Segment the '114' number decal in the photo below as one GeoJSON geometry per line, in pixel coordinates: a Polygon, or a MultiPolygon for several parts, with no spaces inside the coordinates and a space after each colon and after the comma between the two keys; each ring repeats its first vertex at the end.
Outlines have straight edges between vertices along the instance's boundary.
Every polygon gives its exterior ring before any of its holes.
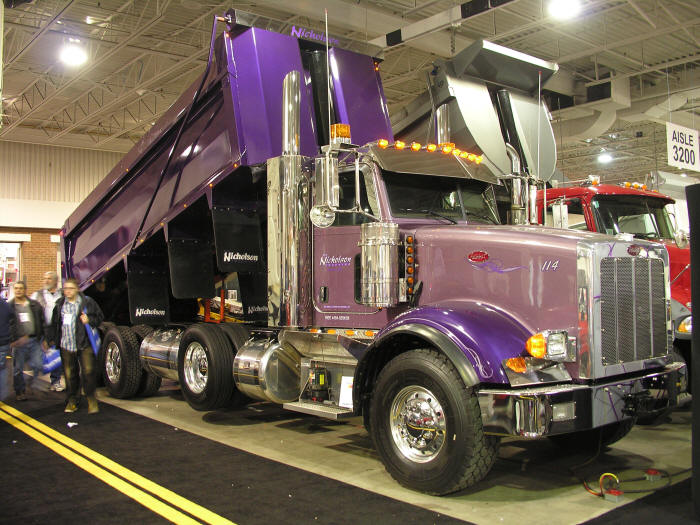
{"type": "Polygon", "coordinates": [[[553,271],[557,271],[559,266],[559,260],[547,260],[542,264],[541,269],[542,272],[553,271]]]}

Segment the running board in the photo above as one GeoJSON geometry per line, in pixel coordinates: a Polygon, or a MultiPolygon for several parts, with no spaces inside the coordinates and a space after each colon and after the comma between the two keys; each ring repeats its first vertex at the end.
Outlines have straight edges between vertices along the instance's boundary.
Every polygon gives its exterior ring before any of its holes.
{"type": "Polygon", "coordinates": [[[320,417],[333,420],[347,419],[348,418],[353,417],[353,411],[347,408],[330,405],[301,401],[295,401],[297,402],[284,403],[282,408],[289,410],[309,414],[320,417]]]}

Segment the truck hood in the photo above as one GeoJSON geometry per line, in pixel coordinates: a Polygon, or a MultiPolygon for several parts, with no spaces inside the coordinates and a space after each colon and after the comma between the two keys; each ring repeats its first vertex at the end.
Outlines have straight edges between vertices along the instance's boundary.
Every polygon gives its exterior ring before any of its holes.
{"type": "Polygon", "coordinates": [[[571,336],[577,334],[577,246],[580,241],[615,241],[614,238],[592,233],[531,226],[449,225],[417,226],[413,231],[416,245],[416,279],[423,284],[419,304],[458,309],[466,302],[475,302],[505,312],[528,331],[534,333],[544,330],[567,330],[571,336]]]}

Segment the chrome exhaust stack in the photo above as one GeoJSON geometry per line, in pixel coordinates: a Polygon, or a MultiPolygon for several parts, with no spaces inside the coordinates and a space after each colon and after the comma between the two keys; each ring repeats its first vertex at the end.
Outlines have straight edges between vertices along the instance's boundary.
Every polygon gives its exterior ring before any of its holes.
{"type": "Polygon", "coordinates": [[[516,149],[508,143],[506,143],[506,151],[511,161],[511,220],[513,224],[518,225],[528,224],[529,219],[528,204],[530,198],[527,180],[521,173],[521,164],[519,155],[516,149]]]}
{"type": "Polygon", "coordinates": [[[276,327],[293,327],[309,325],[311,316],[310,304],[311,272],[310,265],[299,262],[309,260],[310,247],[309,196],[310,191],[308,171],[305,167],[308,159],[299,155],[300,113],[300,73],[292,70],[283,81],[283,133],[282,156],[267,160],[268,194],[267,202],[268,214],[268,325],[276,327]]]}

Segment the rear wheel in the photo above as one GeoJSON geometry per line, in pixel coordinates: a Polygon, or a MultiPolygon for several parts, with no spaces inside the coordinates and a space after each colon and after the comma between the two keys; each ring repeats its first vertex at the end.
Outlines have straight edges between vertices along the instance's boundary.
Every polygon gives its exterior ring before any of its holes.
{"type": "MultiPolygon", "coordinates": [[[[140,383],[135,395],[138,397],[149,397],[155,394],[159,389],[162,382],[162,378],[144,369],[140,383]]],[[[154,327],[142,324],[141,325],[137,325],[132,328],[139,340],[139,344],[149,335],[154,331],[154,327]]]]}
{"type": "MultiPolygon", "coordinates": [[[[233,354],[234,358],[238,351],[250,337],[250,333],[244,325],[236,323],[223,323],[218,325],[223,332],[227,337],[233,349],[233,354]]],[[[236,386],[234,381],[232,389],[232,394],[229,406],[232,408],[240,408],[249,403],[251,399],[240,391],[236,386]]]]}
{"type": "Polygon", "coordinates": [[[133,396],[138,389],[143,371],[139,358],[139,342],[137,336],[128,326],[114,326],[108,329],[103,342],[104,356],[103,376],[105,385],[111,395],[118,398],[128,398],[133,396]]]}
{"type": "Polygon", "coordinates": [[[498,438],[484,435],[477,395],[465,386],[454,367],[445,356],[431,349],[418,349],[401,354],[388,363],[379,375],[371,402],[370,429],[374,443],[388,472],[401,484],[412,489],[438,495],[448,494],[471,486],[485,477],[495,461],[499,442],[498,438]]]}
{"type": "Polygon", "coordinates": [[[178,373],[180,385],[185,398],[192,408],[199,410],[213,410],[227,405],[231,399],[233,388],[232,358],[233,352],[231,345],[225,334],[214,325],[200,324],[195,324],[188,327],[181,339],[178,357],[178,373]]]}

